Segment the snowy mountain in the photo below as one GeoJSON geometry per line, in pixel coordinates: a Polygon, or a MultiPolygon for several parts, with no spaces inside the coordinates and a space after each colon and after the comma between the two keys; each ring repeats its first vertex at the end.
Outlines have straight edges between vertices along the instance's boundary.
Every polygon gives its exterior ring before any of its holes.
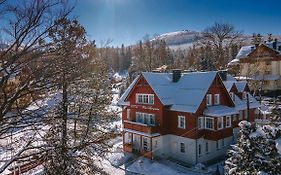
{"type": "MultiPolygon", "coordinates": [[[[166,33],[162,34],[158,36],[151,40],[165,40],[165,41],[169,48],[174,50],[179,49],[186,49],[192,46],[193,46],[193,44],[201,39],[202,39],[202,32],[195,31],[189,30],[181,30],[183,31],[178,31],[166,33]]],[[[245,45],[251,45],[252,35],[242,35],[239,39],[241,42],[242,40],[245,45]]],[[[278,38],[276,39],[281,40],[281,36],[279,35],[274,35],[273,38],[278,38]]],[[[263,40],[267,40],[267,35],[263,36],[263,40]]]]}
{"type": "Polygon", "coordinates": [[[167,33],[161,34],[154,39],[165,40],[166,44],[170,46],[175,45],[187,44],[191,44],[197,41],[201,38],[201,33],[196,31],[186,30],[181,30],[183,31],[179,31],[167,33]]]}

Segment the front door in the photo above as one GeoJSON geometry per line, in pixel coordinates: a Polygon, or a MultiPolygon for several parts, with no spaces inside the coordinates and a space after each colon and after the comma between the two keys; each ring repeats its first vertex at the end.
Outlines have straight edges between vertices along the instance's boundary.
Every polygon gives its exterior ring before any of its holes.
{"type": "Polygon", "coordinates": [[[141,139],[140,135],[133,134],[133,149],[139,151],[140,151],[141,145],[141,139]]]}
{"type": "Polygon", "coordinates": [[[171,151],[172,155],[176,155],[177,151],[178,146],[177,148],[177,142],[172,142],[171,145],[172,143],[171,148],[172,150],[171,151]]]}

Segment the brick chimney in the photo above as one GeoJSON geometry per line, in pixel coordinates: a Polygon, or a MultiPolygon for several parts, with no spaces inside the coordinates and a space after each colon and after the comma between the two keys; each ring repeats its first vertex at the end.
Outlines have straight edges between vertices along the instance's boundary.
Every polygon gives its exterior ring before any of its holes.
{"type": "Polygon", "coordinates": [[[275,38],[272,44],[273,44],[273,49],[277,50],[277,39],[275,38]]]}

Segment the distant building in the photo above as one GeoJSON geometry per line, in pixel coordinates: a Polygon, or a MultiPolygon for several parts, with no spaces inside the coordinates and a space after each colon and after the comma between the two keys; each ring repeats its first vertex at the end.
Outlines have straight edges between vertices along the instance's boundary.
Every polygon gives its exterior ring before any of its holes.
{"type": "Polygon", "coordinates": [[[226,151],[229,147],[237,138],[239,129],[238,124],[241,120],[248,120],[252,122],[255,120],[255,110],[259,107],[259,103],[248,93],[249,89],[246,82],[238,82],[232,77],[215,71],[209,72],[199,72],[183,73],[179,70],[174,70],[173,73],[157,73],[147,72],[143,73],[137,77],[123,94],[118,103],[122,108],[123,138],[123,147],[124,151],[136,153],[152,159],[157,157],[173,159],[190,164],[195,164],[201,162],[207,162],[225,155],[226,151]],[[247,95],[249,98],[249,117],[246,99],[247,95]]]}
{"type": "Polygon", "coordinates": [[[245,46],[241,48],[235,59],[230,62],[229,65],[240,65],[240,70],[239,74],[240,78],[250,81],[258,83],[261,89],[267,91],[272,91],[281,90],[281,43],[276,39],[270,42],[266,42],[262,44],[256,45],[245,46]]]}

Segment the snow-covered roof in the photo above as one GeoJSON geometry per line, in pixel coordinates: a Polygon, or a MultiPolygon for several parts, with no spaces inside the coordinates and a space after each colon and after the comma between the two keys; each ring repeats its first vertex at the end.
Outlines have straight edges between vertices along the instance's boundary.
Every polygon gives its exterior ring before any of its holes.
{"type": "Polygon", "coordinates": [[[279,80],[280,79],[280,75],[266,74],[268,75],[258,75],[251,78],[254,80],[260,81],[263,80],[271,80],[269,81],[279,80]]]}
{"type": "Polygon", "coordinates": [[[214,71],[212,72],[201,72],[183,73],[181,77],[178,82],[172,82],[172,73],[153,73],[147,72],[143,73],[144,77],[149,84],[160,100],[162,104],[167,105],[171,105],[170,110],[195,113],[199,107],[205,96],[205,95],[218,72],[214,71]]]}
{"type": "MultiPolygon", "coordinates": [[[[158,73],[146,72],[142,73],[143,76],[155,93],[163,105],[170,106],[170,110],[194,113],[196,112],[204,98],[210,86],[217,74],[216,70],[211,72],[200,72],[182,73],[181,77],[178,82],[172,82],[172,73],[158,73]]],[[[125,92],[120,99],[118,103],[120,105],[128,105],[128,102],[125,102],[125,99],[135,84],[138,78],[137,77],[125,92]]]]}
{"type": "Polygon", "coordinates": [[[237,81],[234,76],[233,76],[229,74],[227,74],[227,81],[237,81]]]}
{"type": "Polygon", "coordinates": [[[235,84],[237,88],[238,92],[243,92],[246,86],[247,82],[245,81],[236,81],[235,84]]]}
{"type": "Polygon", "coordinates": [[[222,105],[219,105],[215,106],[210,106],[205,109],[203,113],[204,115],[208,116],[212,116],[217,117],[229,115],[237,114],[240,112],[235,109],[235,108],[222,105]]]}
{"type": "Polygon", "coordinates": [[[129,102],[125,101],[125,99],[131,91],[132,89],[135,85],[140,76],[137,76],[129,86],[120,98],[118,102],[116,103],[119,105],[129,105],[129,102]]]}
{"type": "MultiPolygon", "coordinates": [[[[234,99],[235,107],[239,112],[239,110],[243,110],[247,109],[247,100],[245,99],[241,100],[238,96],[235,95],[234,99]]],[[[249,108],[251,109],[260,107],[260,105],[258,101],[249,93],[248,92],[249,102],[249,108]]]]}
{"type": "Polygon", "coordinates": [[[238,53],[236,57],[236,59],[239,59],[245,57],[250,53],[251,53],[251,51],[255,49],[255,46],[253,45],[249,45],[251,46],[245,46],[241,47],[241,48],[238,53]]]}
{"type": "Polygon", "coordinates": [[[232,87],[235,83],[237,81],[225,81],[223,82],[225,87],[226,87],[226,88],[229,93],[232,87]]]}
{"type": "MultiPolygon", "coordinates": [[[[230,63],[229,61],[228,65],[233,65],[237,64],[240,60],[241,59],[247,58],[248,55],[254,50],[255,50],[256,46],[254,45],[248,45],[250,46],[245,46],[241,47],[241,48],[238,53],[235,59],[233,59],[230,63]]],[[[275,51],[280,54],[281,54],[281,50],[278,49],[281,47],[281,42],[279,41],[277,41],[276,45],[276,49],[273,49],[273,43],[276,41],[270,41],[272,42],[267,42],[264,44],[260,44],[263,45],[275,51]]]]}

